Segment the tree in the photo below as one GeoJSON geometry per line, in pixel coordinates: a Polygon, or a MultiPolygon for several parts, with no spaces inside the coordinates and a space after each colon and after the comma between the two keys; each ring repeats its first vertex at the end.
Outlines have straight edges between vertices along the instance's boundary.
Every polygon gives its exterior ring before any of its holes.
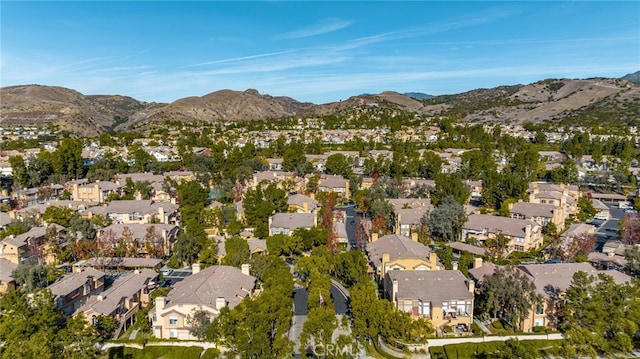
{"type": "Polygon", "coordinates": [[[440,202],[449,196],[451,196],[461,205],[467,204],[470,194],[470,190],[463,182],[460,174],[456,173],[447,174],[441,173],[435,177],[436,191],[432,196],[432,203],[437,207],[440,203],[440,202]]]}
{"type": "Polygon", "coordinates": [[[640,219],[636,213],[626,214],[620,224],[622,227],[622,237],[623,241],[627,244],[640,244],[640,219]]]}
{"type": "Polygon", "coordinates": [[[51,223],[55,223],[60,225],[64,227],[69,227],[71,219],[73,218],[76,213],[73,209],[68,207],[52,206],[48,206],[43,214],[42,218],[44,222],[51,223]]]}
{"type": "Polygon", "coordinates": [[[50,266],[41,264],[37,262],[25,262],[20,263],[12,272],[12,276],[23,289],[28,292],[32,292],[37,289],[46,287],[49,283],[54,281],[57,277],[54,269],[50,266]]]}
{"type": "Polygon", "coordinates": [[[222,265],[228,265],[240,268],[242,264],[249,264],[250,251],[248,243],[244,238],[236,236],[237,237],[232,237],[225,240],[225,250],[226,254],[222,259],[222,265]]]}
{"type": "Polygon", "coordinates": [[[61,312],[57,308],[49,292],[44,291],[30,294],[24,291],[19,290],[10,292],[0,298],[0,310],[5,316],[4,320],[0,320],[0,339],[3,343],[1,354],[3,358],[78,358],[98,358],[97,343],[102,340],[94,334],[93,328],[86,326],[82,316],[65,319],[61,312]],[[11,320],[6,320],[6,315],[10,315],[11,320]]]}
{"type": "Polygon", "coordinates": [[[510,359],[514,358],[523,359],[535,359],[540,357],[537,352],[529,350],[529,348],[522,345],[518,339],[507,339],[498,349],[498,353],[492,353],[492,358],[505,359],[510,359]]]}
{"type": "Polygon", "coordinates": [[[51,155],[53,168],[55,174],[65,176],[76,179],[81,177],[83,173],[82,143],[80,139],[65,138],[51,155]]]}
{"type": "Polygon", "coordinates": [[[211,323],[211,319],[206,311],[199,309],[194,309],[191,313],[187,315],[186,320],[188,330],[191,335],[195,337],[199,340],[203,340],[206,336],[208,328],[211,323]]]}
{"type": "Polygon", "coordinates": [[[335,311],[332,306],[321,306],[310,310],[300,335],[300,343],[306,345],[311,344],[312,338],[315,345],[313,347],[320,345],[324,348],[331,342],[333,333],[338,326],[335,311]]]}
{"type": "Polygon", "coordinates": [[[586,221],[590,218],[591,218],[599,212],[595,209],[591,200],[583,197],[578,200],[578,206],[579,210],[578,219],[581,221],[586,221]]]}
{"type": "Polygon", "coordinates": [[[640,247],[635,246],[637,247],[627,248],[624,253],[627,263],[624,269],[630,273],[635,274],[640,274],[640,247]]]}
{"type": "Polygon", "coordinates": [[[266,238],[268,234],[268,218],[275,212],[279,212],[284,211],[288,208],[286,192],[284,190],[277,188],[276,184],[272,183],[261,183],[254,189],[248,189],[243,200],[245,215],[245,219],[248,225],[254,226],[254,235],[259,238],[266,238]]]}
{"type": "Polygon", "coordinates": [[[440,248],[435,251],[437,255],[439,260],[443,263],[444,267],[448,270],[452,269],[452,263],[455,259],[452,249],[450,246],[445,246],[441,248],[440,248]]]}
{"type": "Polygon", "coordinates": [[[289,269],[280,258],[269,256],[262,271],[256,275],[262,280],[264,290],[259,296],[246,298],[231,310],[225,307],[209,328],[207,335],[208,340],[217,339],[233,353],[232,355],[244,358],[282,358],[290,356],[293,351],[293,344],[288,338],[292,314],[291,308],[293,303],[291,294],[293,290],[293,279],[289,269]]]}
{"type": "Polygon", "coordinates": [[[93,325],[96,335],[102,339],[105,340],[111,339],[113,335],[118,324],[114,318],[110,316],[106,315],[100,315],[95,318],[93,325]]]}
{"type": "Polygon", "coordinates": [[[352,165],[346,156],[340,153],[336,153],[329,156],[325,163],[325,169],[326,173],[336,175],[340,175],[345,178],[349,178],[352,173],[352,165]]]}
{"type": "Polygon", "coordinates": [[[561,328],[570,344],[574,347],[579,355],[593,355],[597,353],[608,355],[621,352],[629,352],[633,347],[632,337],[636,334],[640,324],[640,286],[639,282],[617,284],[611,276],[604,274],[600,274],[596,277],[588,275],[584,272],[576,272],[569,287],[565,292],[566,300],[562,301],[564,305],[559,309],[565,314],[563,324],[561,328]]]}
{"type": "Polygon", "coordinates": [[[497,268],[495,272],[489,276],[485,276],[483,283],[479,288],[479,293],[476,299],[476,309],[479,315],[489,318],[499,318],[516,329],[521,319],[526,318],[534,304],[538,304],[541,300],[540,296],[536,292],[535,285],[524,274],[514,267],[508,267],[504,268],[497,268]]]}
{"type": "Polygon", "coordinates": [[[27,183],[28,179],[27,174],[27,168],[24,160],[22,156],[13,156],[9,158],[9,163],[12,169],[13,179],[15,183],[23,187],[27,187],[27,183]]]}
{"type": "Polygon", "coordinates": [[[485,246],[493,258],[502,258],[505,254],[507,250],[507,247],[510,241],[509,237],[508,237],[501,233],[497,233],[499,234],[491,236],[484,241],[485,246]]]}
{"type": "Polygon", "coordinates": [[[455,200],[453,196],[449,195],[437,206],[435,210],[425,214],[422,219],[422,223],[426,228],[430,236],[435,240],[451,242],[460,239],[462,227],[466,221],[467,217],[461,204],[455,200]]]}

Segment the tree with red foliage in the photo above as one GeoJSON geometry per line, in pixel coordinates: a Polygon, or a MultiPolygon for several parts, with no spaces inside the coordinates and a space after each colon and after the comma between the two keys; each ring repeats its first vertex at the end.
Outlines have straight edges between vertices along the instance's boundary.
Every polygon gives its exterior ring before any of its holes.
{"type": "Polygon", "coordinates": [[[622,228],[622,238],[624,243],[633,245],[636,244],[640,244],[640,219],[636,213],[631,213],[626,215],[623,219],[620,224],[622,228]]]}

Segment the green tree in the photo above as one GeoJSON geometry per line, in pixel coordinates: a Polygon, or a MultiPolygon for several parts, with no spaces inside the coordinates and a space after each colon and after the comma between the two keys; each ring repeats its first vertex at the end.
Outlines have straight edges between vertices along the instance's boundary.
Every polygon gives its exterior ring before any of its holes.
{"type": "Polygon", "coordinates": [[[211,319],[206,311],[197,309],[194,309],[191,313],[187,315],[186,320],[188,330],[191,335],[195,337],[199,340],[203,340],[206,336],[208,328],[211,323],[211,319]]]}
{"type": "Polygon", "coordinates": [[[248,225],[254,226],[254,235],[259,238],[266,238],[268,234],[268,218],[272,213],[285,211],[288,208],[286,192],[284,190],[277,188],[276,184],[272,183],[266,184],[262,183],[254,189],[250,189],[246,191],[244,201],[245,219],[248,225]]]}
{"type": "Polygon", "coordinates": [[[328,344],[332,342],[332,337],[335,330],[338,326],[335,311],[332,306],[324,305],[319,307],[313,308],[309,311],[300,336],[300,340],[301,344],[306,345],[311,344],[312,339],[315,346],[321,344],[322,348],[326,348],[328,344]]]}
{"type": "Polygon", "coordinates": [[[437,206],[435,210],[425,214],[422,219],[422,223],[426,228],[428,233],[434,240],[452,242],[460,239],[462,227],[466,221],[467,217],[462,206],[453,196],[449,195],[437,206]]]}
{"type": "Polygon", "coordinates": [[[240,268],[242,264],[249,264],[250,251],[248,243],[244,238],[235,236],[237,237],[232,237],[225,240],[225,255],[222,259],[222,265],[228,265],[240,268]]]}
{"type": "Polygon", "coordinates": [[[329,156],[325,163],[325,167],[326,173],[336,175],[340,175],[348,179],[352,174],[352,164],[346,156],[340,153],[336,153],[329,156]]]}
{"type": "Polygon", "coordinates": [[[442,200],[449,196],[453,196],[456,202],[462,205],[466,204],[470,195],[470,189],[463,183],[461,176],[457,173],[445,174],[441,173],[435,177],[436,191],[431,197],[432,203],[436,206],[438,206],[442,200]]]}
{"type": "Polygon", "coordinates": [[[537,293],[535,286],[524,274],[514,267],[508,267],[504,268],[497,268],[493,274],[485,277],[482,286],[479,287],[479,293],[476,299],[476,309],[479,315],[488,318],[499,318],[516,329],[521,319],[526,318],[534,304],[540,303],[541,299],[537,293]]]}
{"type": "Polygon", "coordinates": [[[75,179],[80,178],[83,173],[82,143],[80,139],[65,138],[52,154],[52,162],[54,173],[60,175],[75,179]]]}
{"type": "Polygon", "coordinates": [[[16,183],[23,187],[27,187],[27,183],[28,179],[27,174],[27,168],[24,160],[22,156],[13,156],[9,158],[9,163],[11,167],[14,181],[16,183]]]}
{"type": "Polygon", "coordinates": [[[69,227],[72,219],[76,213],[73,209],[68,207],[52,206],[48,206],[45,211],[42,217],[43,221],[50,223],[55,223],[60,225],[64,227],[69,227]]]}

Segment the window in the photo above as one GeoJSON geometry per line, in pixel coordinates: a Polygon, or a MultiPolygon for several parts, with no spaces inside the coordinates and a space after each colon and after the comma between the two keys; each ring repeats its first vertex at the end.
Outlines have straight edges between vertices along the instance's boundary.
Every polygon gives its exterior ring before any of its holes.
{"type": "Polygon", "coordinates": [[[172,325],[177,325],[178,323],[178,318],[174,316],[170,317],[169,318],[169,324],[172,325]]]}
{"type": "Polygon", "coordinates": [[[170,329],[170,335],[169,333],[170,338],[177,338],[177,330],[175,329],[170,329]]]}
{"type": "Polygon", "coordinates": [[[153,314],[152,321],[155,322],[157,321],[157,317],[156,314],[153,314]]]}
{"type": "Polygon", "coordinates": [[[540,304],[538,306],[537,304],[536,310],[536,314],[539,315],[544,314],[544,306],[540,304]]]}
{"type": "Polygon", "coordinates": [[[419,314],[424,315],[430,315],[430,302],[420,301],[419,304],[419,314]]]}

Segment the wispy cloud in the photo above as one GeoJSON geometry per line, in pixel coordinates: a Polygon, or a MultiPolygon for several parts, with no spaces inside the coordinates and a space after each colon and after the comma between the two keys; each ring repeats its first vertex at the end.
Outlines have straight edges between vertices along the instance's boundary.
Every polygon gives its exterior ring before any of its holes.
{"type": "Polygon", "coordinates": [[[290,32],[280,34],[275,37],[277,39],[298,39],[311,37],[333,32],[343,29],[351,25],[354,22],[350,21],[332,18],[328,18],[320,21],[316,24],[309,26],[290,32]]]}

